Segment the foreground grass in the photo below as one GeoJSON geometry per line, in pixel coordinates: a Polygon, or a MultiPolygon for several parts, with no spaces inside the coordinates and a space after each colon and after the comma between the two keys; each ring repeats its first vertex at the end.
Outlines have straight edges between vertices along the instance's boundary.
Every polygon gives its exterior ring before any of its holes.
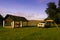
{"type": "Polygon", "coordinates": [[[28,27],[24,28],[18,28],[10,29],[4,28],[0,28],[0,40],[60,40],[60,28],[56,29],[58,28],[44,28],[32,27],[28,27]]]}

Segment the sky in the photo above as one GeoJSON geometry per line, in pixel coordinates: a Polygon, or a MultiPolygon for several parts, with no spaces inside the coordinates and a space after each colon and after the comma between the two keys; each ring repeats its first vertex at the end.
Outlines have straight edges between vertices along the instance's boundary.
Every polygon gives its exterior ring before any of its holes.
{"type": "Polygon", "coordinates": [[[47,3],[51,2],[55,2],[56,6],[58,4],[58,0],[0,0],[0,14],[4,16],[2,17],[4,17],[8,14],[19,16],[25,17],[26,19],[31,20],[45,20],[43,19],[47,18],[48,15],[47,15],[45,11],[47,7],[47,3]]]}

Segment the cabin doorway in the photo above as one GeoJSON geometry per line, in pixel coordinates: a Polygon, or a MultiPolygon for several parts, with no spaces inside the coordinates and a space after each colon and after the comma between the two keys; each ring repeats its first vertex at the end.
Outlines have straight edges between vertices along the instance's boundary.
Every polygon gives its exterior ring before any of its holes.
{"type": "Polygon", "coordinates": [[[20,26],[20,22],[18,21],[16,21],[14,25],[15,25],[15,28],[19,28],[20,26]]]}

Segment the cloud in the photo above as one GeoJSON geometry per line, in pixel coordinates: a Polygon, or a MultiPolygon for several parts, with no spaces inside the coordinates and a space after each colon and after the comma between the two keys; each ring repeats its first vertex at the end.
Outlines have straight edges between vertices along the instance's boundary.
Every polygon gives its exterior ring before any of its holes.
{"type": "Polygon", "coordinates": [[[38,2],[42,2],[46,0],[38,0],[38,2]]]}
{"type": "Polygon", "coordinates": [[[41,3],[43,2],[47,2],[49,0],[36,0],[41,3]]]}
{"type": "Polygon", "coordinates": [[[24,17],[29,20],[41,20],[45,19],[43,15],[44,14],[32,14],[28,15],[23,13],[17,12],[16,13],[10,12],[5,11],[7,12],[2,11],[4,12],[0,12],[1,13],[4,17],[8,14],[9,14],[17,16],[24,17]],[[4,14],[2,14],[2,13],[3,13],[4,14]]]}
{"type": "Polygon", "coordinates": [[[24,17],[29,20],[41,20],[45,19],[46,15],[45,17],[44,14],[40,13],[39,14],[35,13],[29,14],[18,12],[14,12],[16,13],[12,12],[6,10],[0,9],[0,12],[3,16],[4,17],[8,14],[19,16],[24,17]]]}
{"type": "Polygon", "coordinates": [[[46,17],[42,14],[30,14],[32,15],[28,15],[26,18],[30,20],[44,20],[46,17]]]}

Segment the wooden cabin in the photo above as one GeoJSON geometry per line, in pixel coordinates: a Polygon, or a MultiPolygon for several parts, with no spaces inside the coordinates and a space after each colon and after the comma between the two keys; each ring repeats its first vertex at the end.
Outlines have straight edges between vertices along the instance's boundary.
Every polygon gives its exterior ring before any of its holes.
{"type": "Polygon", "coordinates": [[[23,27],[23,25],[27,26],[27,24],[28,20],[24,17],[22,17],[11,15],[7,14],[3,21],[3,27],[8,28],[16,28],[23,27]],[[24,23],[26,24],[23,24],[24,23]]]}

